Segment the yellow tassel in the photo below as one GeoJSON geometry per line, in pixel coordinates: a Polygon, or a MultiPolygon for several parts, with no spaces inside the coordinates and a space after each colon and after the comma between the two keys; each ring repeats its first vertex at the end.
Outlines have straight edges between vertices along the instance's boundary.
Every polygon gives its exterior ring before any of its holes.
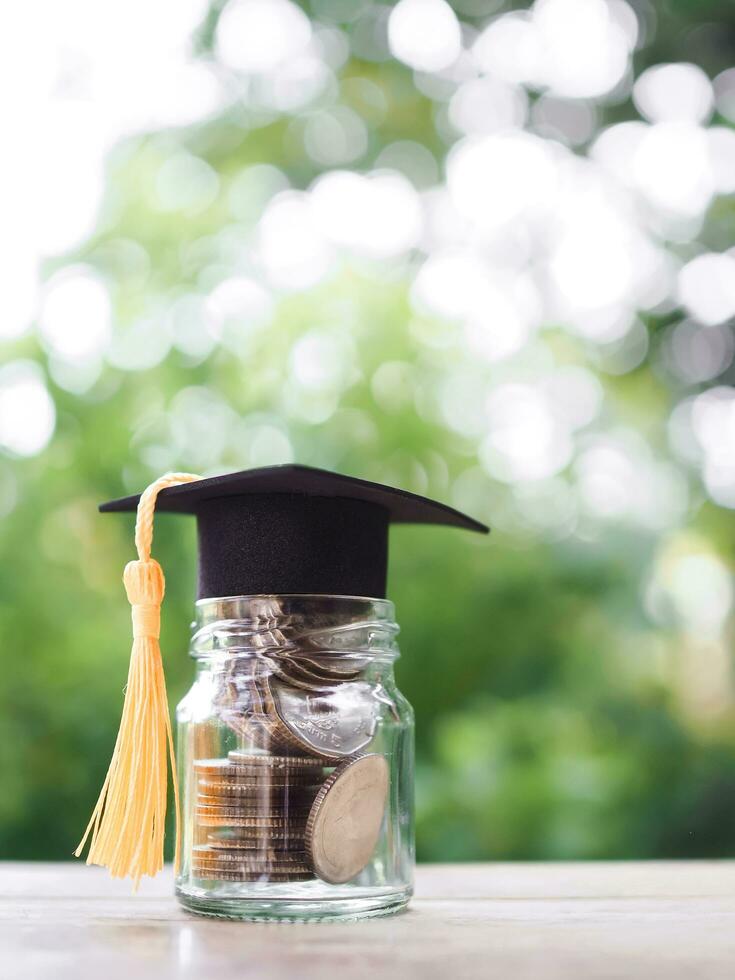
{"type": "Polygon", "coordinates": [[[179,867],[179,839],[180,809],[178,783],[171,726],[159,640],[160,630],[160,610],[165,590],[165,581],[160,565],[150,556],[153,533],[153,516],[158,493],[165,488],[195,481],[201,478],[190,474],[178,473],[164,476],[150,485],[140,497],[137,513],[135,539],[139,560],[130,562],[125,569],[123,578],[129,602],[132,607],[133,645],[120,727],[108,772],[88,826],[74,855],[80,855],[91,832],[87,864],[105,865],[113,877],[132,877],[136,889],[142,875],[154,876],[162,869],[167,799],[167,769],[170,761],[173,782],[176,819],[175,868],[179,867]]]}

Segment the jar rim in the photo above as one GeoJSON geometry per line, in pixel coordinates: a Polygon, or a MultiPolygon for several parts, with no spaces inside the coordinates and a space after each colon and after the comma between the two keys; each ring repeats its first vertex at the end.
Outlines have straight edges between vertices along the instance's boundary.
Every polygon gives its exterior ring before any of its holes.
{"type": "Polygon", "coordinates": [[[273,599],[280,600],[323,600],[338,603],[342,601],[368,604],[379,609],[382,608],[394,615],[395,606],[391,599],[364,596],[342,595],[323,593],[265,593],[259,594],[255,593],[215,597],[204,597],[195,601],[195,606],[199,608],[211,603],[237,601],[245,602],[250,601],[273,599]]]}
{"type": "Polygon", "coordinates": [[[399,654],[394,642],[399,629],[395,619],[395,607],[391,600],[360,597],[297,593],[293,594],[271,594],[205,598],[197,601],[190,652],[194,657],[234,649],[256,655],[277,655],[279,650],[291,656],[315,656],[313,652],[298,653],[301,642],[306,638],[328,656],[370,655],[371,659],[383,656],[393,659],[399,654]]]}

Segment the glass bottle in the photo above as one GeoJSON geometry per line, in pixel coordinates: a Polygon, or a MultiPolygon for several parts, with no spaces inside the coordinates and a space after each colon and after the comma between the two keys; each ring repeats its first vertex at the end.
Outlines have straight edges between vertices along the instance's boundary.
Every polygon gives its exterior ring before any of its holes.
{"type": "Polygon", "coordinates": [[[405,906],[411,894],[414,857],[413,800],[413,711],[394,683],[393,665],[398,655],[393,605],[389,600],[319,595],[271,595],[203,599],[198,602],[191,647],[197,666],[195,683],[177,708],[179,774],[182,809],[181,857],[176,893],[184,907],[199,913],[232,918],[290,920],[354,918],[392,913],[405,906]]]}

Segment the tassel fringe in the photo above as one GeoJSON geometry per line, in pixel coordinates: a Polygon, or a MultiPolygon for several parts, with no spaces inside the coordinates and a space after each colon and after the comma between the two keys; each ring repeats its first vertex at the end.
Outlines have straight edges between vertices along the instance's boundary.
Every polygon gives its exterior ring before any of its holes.
{"type": "Polygon", "coordinates": [[[173,739],[160,646],[160,609],[165,591],[165,580],[160,566],[150,555],[153,531],[153,517],[157,495],[164,488],[194,481],[200,478],[191,474],[169,474],[152,483],[140,497],[136,523],[136,546],[139,558],[126,566],[123,578],[128,598],[132,608],[133,644],[120,726],[110,765],[97,802],[82,840],[74,853],[79,856],[91,834],[87,863],[106,866],[113,877],[132,877],[136,890],[142,875],[155,876],[163,866],[168,768],[170,762],[173,783],[176,818],[175,868],[179,866],[180,802],[173,739]]]}

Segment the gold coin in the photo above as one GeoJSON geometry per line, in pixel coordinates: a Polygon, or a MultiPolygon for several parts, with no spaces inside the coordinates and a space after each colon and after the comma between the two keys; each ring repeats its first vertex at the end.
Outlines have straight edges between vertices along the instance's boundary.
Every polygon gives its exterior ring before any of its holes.
{"type": "Polygon", "coordinates": [[[311,867],[322,880],[335,884],[347,882],[356,876],[369,862],[378,840],[385,810],[389,783],[389,770],[386,760],[378,754],[369,754],[345,761],[327,778],[312,806],[305,832],[305,845],[311,867]]]}

